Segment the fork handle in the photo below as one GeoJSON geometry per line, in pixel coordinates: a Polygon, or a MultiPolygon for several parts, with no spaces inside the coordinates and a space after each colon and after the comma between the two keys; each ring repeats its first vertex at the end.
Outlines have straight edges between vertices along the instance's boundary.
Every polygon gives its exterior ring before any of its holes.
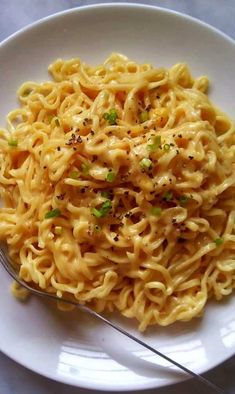
{"type": "Polygon", "coordinates": [[[201,383],[211,388],[214,392],[222,394],[228,394],[228,393],[209,380],[200,375],[184,366],[173,359],[162,353],[145,342],[128,332],[122,328],[118,325],[110,321],[98,313],[83,305],[77,304],[78,308],[83,310],[93,316],[102,321],[107,325],[111,327],[125,336],[129,338],[147,349],[157,355],[161,357],[185,372],[192,377],[196,379],[201,383]]]}

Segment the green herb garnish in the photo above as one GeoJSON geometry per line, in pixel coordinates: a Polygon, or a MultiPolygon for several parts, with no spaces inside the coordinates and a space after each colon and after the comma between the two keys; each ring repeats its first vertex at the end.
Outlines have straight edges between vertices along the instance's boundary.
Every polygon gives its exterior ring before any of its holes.
{"type": "Polygon", "coordinates": [[[173,196],[173,193],[170,191],[166,191],[163,195],[163,200],[168,201],[172,200],[173,196]]]}
{"type": "Polygon", "coordinates": [[[163,149],[165,151],[169,151],[170,149],[170,145],[168,144],[164,144],[163,149]]]}
{"type": "Polygon", "coordinates": [[[224,240],[223,238],[218,238],[214,240],[214,241],[217,247],[218,246],[219,246],[223,244],[224,240]]]}
{"type": "Polygon", "coordinates": [[[107,112],[103,114],[103,118],[108,121],[110,125],[115,125],[117,124],[116,120],[117,122],[117,111],[114,109],[110,109],[109,112],[107,112]]]}
{"type": "Polygon", "coordinates": [[[81,166],[81,170],[84,175],[88,175],[89,174],[89,170],[90,168],[88,164],[84,163],[82,163],[81,166]]]}
{"type": "Polygon", "coordinates": [[[149,170],[152,166],[152,162],[151,160],[147,158],[143,158],[140,162],[140,167],[144,170],[149,170]]]}
{"type": "Polygon", "coordinates": [[[101,197],[103,197],[107,199],[110,199],[110,193],[106,191],[101,191],[100,195],[101,193],[101,197]]]}
{"type": "Polygon", "coordinates": [[[48,219],[60,216],[61,214],[61,213],[60,209],[56,208],[50,211],[45,214],[45,219],[48,219]]]}
{"type": "Polygon", "coordinates": [[[74,172],[73,170],[70,174],[70,178],[74,179],[78,179],[80,174],[79,171],[74,170],[74,172]]]}
{"type": "Polygon", "coordinates": [[[189,202],[189,197],[185,196],[187,195],[182,195],[181,197],[180,195],[179,201],[181,205],[183,205],[187,204],[188,200],[189,202]]]}
{"type": "Polygon", "coordinates": [[[156,138],[155,136],[153,140],[152,138],[152,143],[147,145],[147,149],[152,152],[157,150],[157,149],[161,147],[161,136],[156,136],[156,138]]]}
{"type": "Polygon", "coordinates": [[[8,145],[11,147],[17,147],[18,145],[18,140],[14,139],[10,139],[12,140],[8,140],[8,145]]]}
{"type": "Polygon", "coordinates": [[[99,209],[97,208],[91,208],[91,212],[95,217],[99,218],[107,216],[107,215],[111,209],[112,208],[112,204],[110,200],[106,200],[99,209]]]}
{"type": "Polygon", "coordinates": [[[114,172],[109,172],[106,176],[106,181],[111,183],[115,181],[116,175],[114,172]]]}
{"type": "Polygon", "coordinates": [[[144,111],[140,113],[140,122],[142,123],[146,122],[149,118],[149,114],[148,111],[144,111]]]}
{"type": "Polygon", "coordinates": [[[155,216],[160,216],[162,212],[162,209],[159,207],[152,207],[151,210],[151,214],[155,216]]]}

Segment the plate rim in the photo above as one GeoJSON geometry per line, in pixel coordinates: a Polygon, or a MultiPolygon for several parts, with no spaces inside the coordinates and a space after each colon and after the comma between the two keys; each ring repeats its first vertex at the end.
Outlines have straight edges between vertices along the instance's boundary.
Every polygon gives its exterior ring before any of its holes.
{"type": "Polygon", "coordinates": [[[198,24],[207,29],[219,35],[224,39],[229,41],[231,44],[235,45],[235,39],[234,39],[224,32],[208,23],[201,20],[188,14],[177,11],[171,9],[158,6],[141,3],[134,3],[121,2],[117,3],[111,2],[106,3],[100,3],[74,7],[48,15],[33,22],[28,24],[5,38],[0,42],[0,49],[9,43],[13,39],[26,32],[37,27],[42,24],[51,20],[52,19],[60,17],[64,15],[76,12],[82,12],[83,10],[101,8],[119,8],[123,7],[130,8],[139,8],[157,10],[161,13],[169,14],[176,17],[180,19],[189,20],[194,24],[198,24]]]}
{"type": "MultiPolygon", "coordinates": [[[[107,3],[101,3],[79,6],[56,12],[36,20],[30,23],[3,39],[0,43],[0,54],[2,49],[3,49],[14,40],[26,33],[26,34],[44,24],[46,24],[52,20],[71,14],[102,8],[108,9],[113,8],[147,9],[159,12],[159,13],[178,18],[180,20],[188,21],[207,30],[223,39],[224,41],[233,45],[235,51],[235,40],[227,34],[219,29],[197,18],[182,12],[163,7],[141,3],[113,2],[109,2],[107,3]]],[[[0,351],[14,362],[33,373],[35,373],[53,381],[72,386],[92,390],[108,392],[108,391],[115,392],[116,390],[100,383],[98,387],[94,387],[94,383],[78,381],[70,377],[64,376],[57,374],[52,375],[43,370],[43,372],[34,366],[30,366],[26,361],[20,361],[18,357],[5,350],[0,349],[0,351]]],[[[136,390],[149,389],[156,389],[171,386],[186,381],[191,378],[186,375],[176,382],[168,382],[170,383],[160,382],[157,387],[154,379],[146,382],[134,384],[132,382],[132,387],[118,387],[119,392],[127,391],[128,392],[136,390]]],[[[203,374],[220,365],[234,355],[229,356],[227,354],[218,361],[211,363],[209,368],[203,368],[200,374],[203,374]]]]}

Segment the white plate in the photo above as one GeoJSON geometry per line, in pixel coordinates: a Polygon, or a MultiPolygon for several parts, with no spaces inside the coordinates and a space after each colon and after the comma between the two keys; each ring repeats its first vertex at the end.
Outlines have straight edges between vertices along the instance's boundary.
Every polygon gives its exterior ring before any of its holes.
{"type": "MultiPolygon", "coordinates": [[[[93,63],[102,62],[111,51],[119,51],[138,61],[151,62],[157,66],[170,66],[177,62],[187,62],[194,75],[207,74],[212,82],[211,97],[217,104],[231,115],[234,115],[235,103],[234,99],[235,83],[234,73],[235,55],[235,43],[223,34],[212,28],[187,16],[161,9],[142,5],[124,4],[107,4],[70,10],[45,19],[29,27],[14,35],[0,45],[0,96],[1,100],[0,113],[0,124],[3,126],[6,113],[16,106],[16,90],[23,81],[28,80],[40,81],[48,79],[47,68],[51,61],[59,57],[68,58],[78,56],[84,60],[93,63]]],[[[54,306],[33,298],[25,305],[12,298],[9,291],[10,281],[1,268],[0,305],[0,350],[21,364],[41,374],[56,380],[82,387],[117,391],[149,388],[170,384],[185,378],[181,373],[136,344],[80,313],[67,314],[56,312],[54,306]]],[[[225,302],[208,304],[203,319],[196,319],[192,323],[176,324],[167,328],[154,327],[143,336],[147,342],[181,363],[197,372],[204,372],[232,355],[235,349],[235,297],[229,297],[225,302]]],[[[133,322],[122,319],[121,324],[133,333],[137,332],[133,322]]]]}

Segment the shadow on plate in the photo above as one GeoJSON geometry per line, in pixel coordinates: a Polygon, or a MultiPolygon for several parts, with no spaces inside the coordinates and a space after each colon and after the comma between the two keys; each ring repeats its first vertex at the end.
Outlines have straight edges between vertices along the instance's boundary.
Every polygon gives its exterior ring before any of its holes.
{"type": "MultiPolygon", "coordinates": [[[[80,360],[86,358],[100,360],[109,360],[116,363],[114,367],[133,371],[137,375],[150,378],[181,380],[189,376],[159,356],[158,356],[106,325],[92,316],[78,310],[66,312],[58,310],[54,302],[40,299],[40,303],[48,310],[52,324],[56,326],[57,335],[61,338],[61,354],[69,354],[80,360]]],[[[185,344],[185,339],[188,338],[188,342],[192,341],[194,334],[199,328],[201,324],[201,319],[197,319],[189,323],[177,323],[168,327],[152,327],[143,334],[139,333],[135,322],[115,313],[106,316],[126,330],[145,341],[154,347],[171,357],[171,351],[175,348],[174,355],[177,351],[177,347],[182,350],[182,344],[185,344]]]]}

